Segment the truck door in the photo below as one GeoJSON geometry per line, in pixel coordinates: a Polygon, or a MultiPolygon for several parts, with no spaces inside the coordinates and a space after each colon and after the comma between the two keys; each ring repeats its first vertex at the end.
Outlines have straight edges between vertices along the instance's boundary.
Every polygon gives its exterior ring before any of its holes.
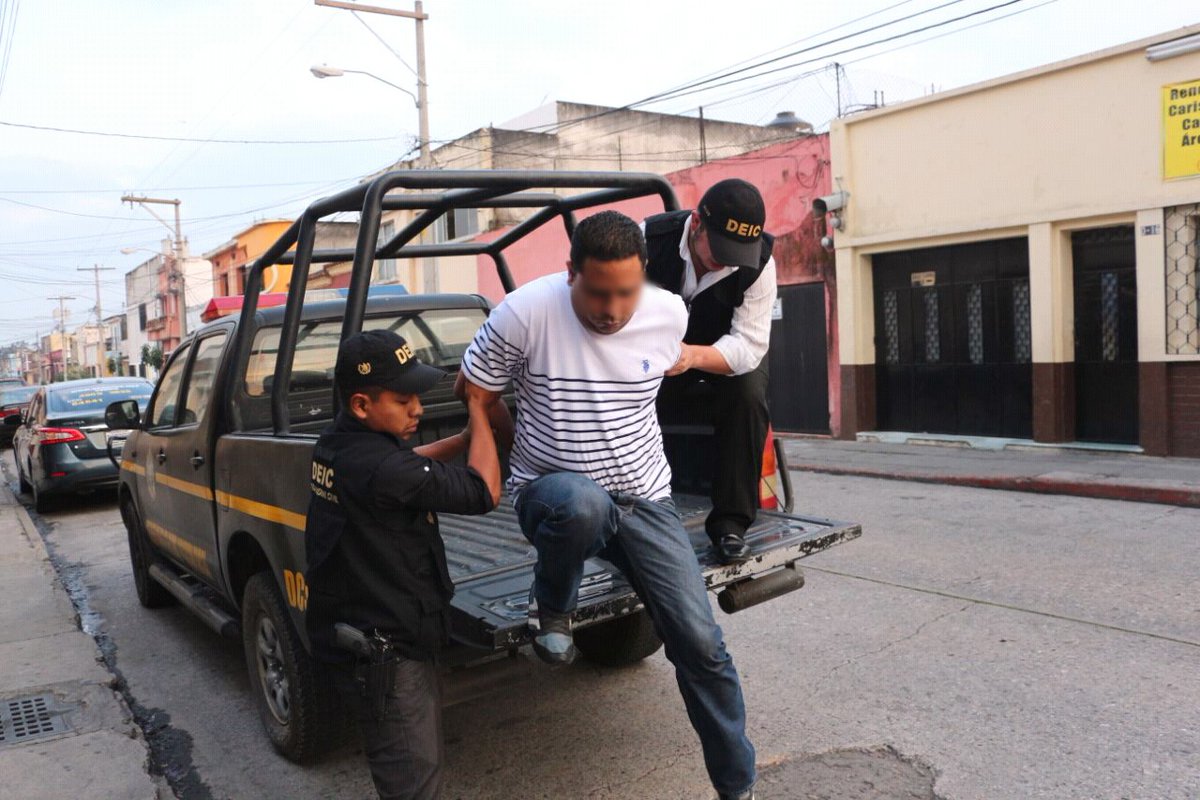
{"type": "Polygon", "coordinates": [[[156,432],[157,441],[152,446],[158,497],[154,513],[163,529],[162,535],[170,541],[178,561],[196,576],[208,581],[218,581],[220,573],[220,560],[216,545],[211,443],[216,414],[211,407],[211,399],[228,333],[222,329],[191,343],[192,352],[178,394],[178,408],[172,426],[156,432]]]}

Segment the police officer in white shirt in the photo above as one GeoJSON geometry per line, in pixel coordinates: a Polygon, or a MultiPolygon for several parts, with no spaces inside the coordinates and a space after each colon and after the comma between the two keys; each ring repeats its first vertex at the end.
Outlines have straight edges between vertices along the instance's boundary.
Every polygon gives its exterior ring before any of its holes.
{"type": "Polygon", "coordinates": [[[643,222],[648,251],[647,277],[650,281],[681,296],[689,308],[689,321],[681,356],[664,381],[657,404],[662,424],[707,422],[714,425],[717,451],[712,478],[712,508],[705,527],[719,557],[728,564],[747,560],[750,554],[744,536],[757,514],[762,456],[769,423],[767,400],[767,353],[776,288],[776,268],[772,255],[773,237],[764,231],[765,207],[759,190],[744,180],[727,178],[707,190],[697,209],[663,213],[648,218],[643,222]]]}

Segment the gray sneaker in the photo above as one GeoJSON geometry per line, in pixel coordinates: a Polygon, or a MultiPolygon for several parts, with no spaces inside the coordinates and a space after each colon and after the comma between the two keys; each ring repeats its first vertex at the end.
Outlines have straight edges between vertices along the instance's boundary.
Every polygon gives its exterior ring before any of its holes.
{"type": "Polygon", "coordinates": [[[529,626],[533,635],[533,643],[534,651],[543,662],[553,665],[568,665],[574,662],[579,654],[574,644],[571,626],[571,615],[551,612],[547,610],[539,610],[533,588],[531,586],[528,608],[529,626]]]}

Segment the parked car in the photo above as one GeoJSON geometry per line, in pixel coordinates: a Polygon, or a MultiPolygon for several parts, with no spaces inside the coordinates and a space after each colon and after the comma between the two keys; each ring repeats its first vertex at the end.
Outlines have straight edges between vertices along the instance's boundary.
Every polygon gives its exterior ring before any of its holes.
{"type": "Polygon", "coordinates": [[[15,416],[19,419],[25,412],[33,396],[38,390],[38,386],[30,386],[10,384],[5,378],[4,382],[0,382],[0,447],[12,444],[15,426],[5,424],[5,420],[15,416]]]}
{"type": "Polygon", "coordinates": [[[26,385],[24,380],[18,377],[0,377],[0,389],[6,389],[12,387],[21,387],[26,385]]]}
{"type": "Polygon", "coordinates": [[[81,493],[116,486],[118,471],[108,456],[108,433],[104,420],[105,409],[110,403],[125,400],[135,400],[144,404],[153,391],[153,385],[144,379],[122,378],[96,378],[57,383],[38,388],[23,417],[5,419],[5,427],[15,430],[13,442],[14,457],[21,491],[32,493],[37,511],[44,511],[53,497],[71,493],[81,493]]]}

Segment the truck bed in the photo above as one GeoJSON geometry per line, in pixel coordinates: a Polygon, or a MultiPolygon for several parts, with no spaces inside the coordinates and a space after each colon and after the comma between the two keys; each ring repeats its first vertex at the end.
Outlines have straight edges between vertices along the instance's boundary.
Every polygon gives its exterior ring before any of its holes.
{"type": "MultiPolygon", "coordinates": [[[[521,533],[512,504],[506,498],[494,512],[482,517],[439,515],[450,572],[456,586],[452,618],[452,636],[460,644],[493,650],[516,647],[528,641],[527,606],[536,552],[521,533]]],[[[723,566],[714,556],[703,525],[708,506],[706,498],[677,494],[674,498],[700,562],[708,589],[717,589],[751,577],[760,576],[861,535],[860,525],[762,510],[746,537],[754,555],[749,562],[723,566]]],[[[631,587],[611,564],[597,557],[587,564],[575,616],[576,626],[585,626],[635,611],[642,607],[631,587]]]]}

